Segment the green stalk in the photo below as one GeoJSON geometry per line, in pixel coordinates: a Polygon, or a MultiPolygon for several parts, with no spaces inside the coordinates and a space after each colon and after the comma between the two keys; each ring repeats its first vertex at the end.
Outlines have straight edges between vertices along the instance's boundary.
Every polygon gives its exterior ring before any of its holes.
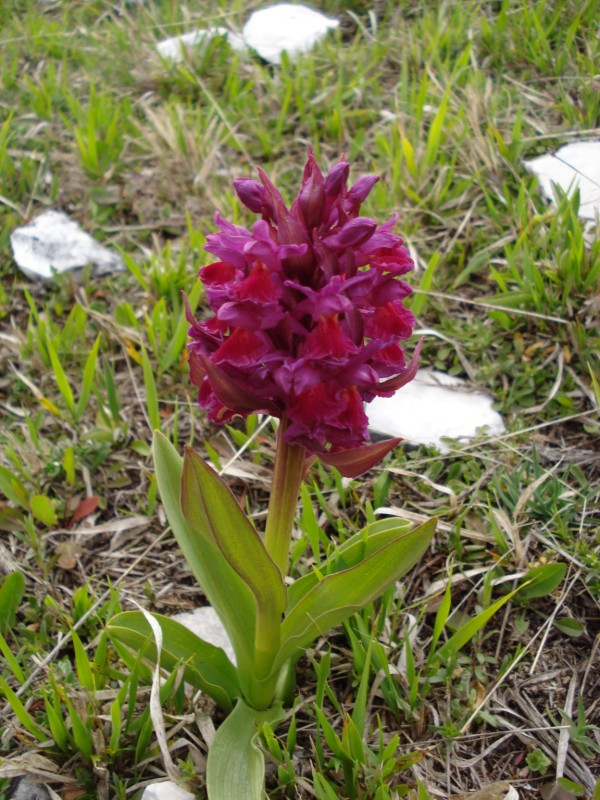
{"type": "Polygon", "coordinates": [[[287,421],[284,417],[280,423],[277,436],[277,448],[272,486],[265,533],[265,546],[271,557],[280,569],[283,576],[287,574],[292,529],[297,506],[299,491],[305,467],[306,451],[302,446],[284,442],[284,434],[287,427],[287,421]]]}

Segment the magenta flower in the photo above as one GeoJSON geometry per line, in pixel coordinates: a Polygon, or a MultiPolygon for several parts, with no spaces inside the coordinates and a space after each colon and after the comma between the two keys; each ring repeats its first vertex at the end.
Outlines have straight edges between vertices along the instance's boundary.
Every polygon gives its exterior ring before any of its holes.
{"type": "MultiPolygon", "coordinates": [[[[361,447],[369,437],[364,404],[379,395],[389,396],[413,378],[416,371],[416,355],[408,365],[400,343],[410,337],[416,320],[402,302],[412,290],[400,277],[415,266],[400,237],[391,232],[396,218],[383,224],[359,215],[361,205],[379,178],[365,175],[347,189],[349,164],[342,159],[324,177],[310,148],[299,193],[289,209],[265,173],[259,169],[260,182],[241,178],[233,183],[240,199],[251,211],[262,216],[250,230],[215,217],[220,232],[210,235],[205,249],[220,259],[199,271],[213,315],[208,321],[194,321],[189,312],[191,380],[199,387],[199,402],[213,421],[222,423],[241,413],[265,412],[285,421],[284,439],[339,466],[361,447]]],[[[374,464],[384,453],[380,445],[368,449],[378,452],[374,464]]]]}

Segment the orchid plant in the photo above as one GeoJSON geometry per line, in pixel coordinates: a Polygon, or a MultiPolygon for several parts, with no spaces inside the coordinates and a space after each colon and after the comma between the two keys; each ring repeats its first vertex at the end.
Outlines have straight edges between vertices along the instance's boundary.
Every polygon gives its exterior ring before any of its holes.
{"type": "Polygon", "coordinates": [[[152,636],[152,626],[144,612],[125,612],[112,619],[109,628],[113,640],[169,670],[183,664],[185,680],[210,695],[229,715],[218,730],[208,755],[207,781],[209,800],[256,800],[264,795],[264,760],[254,741],[261,723],[277,724],[293,695],[295,663],[313,641],[377,598],[413,566],[427,549],[435,528],[435,519],[418,527],[397,518],[374,522],[333,549],[324,561],[293,582],[287,579],[290,544],[301,482],[316,457],[352,479],[377,464],[400,440],[366,444],[369,437],[364,406],[376,396],[390,396],[415,376],[419,349],[408,364],[401,343],[411,336],[415,319],[403,302],[411,290],[401,277],[414,267],[408,252],[392,229],[396,219],[381,224],[358,213],[378,176],[361,177],[348,189],[349,163],[342,159],[324,177],[310,148],[300,189],[290,209],[266,174],[259,169],[260,181],[240,179],[233,183],[242,204],[261,217],[250,230],[215,216],[219,231],[209,236],[205,249],[219,259],[199,271],[213,315],[199,322],[190,313],[190,378],[199,390],[199,404],[217,424],[258,412],[278,418],[277,449],[265,531],[260,533],[244,513],[228,486],[204,459],[187,447],[182,459],[163,434],[155,434],[154,453],[158,485],[169,523],[190,567],[229,635],[236,657],[236,667],[223,652],[169,618],[153,614],[161,629],[161,647],[152,636]]]}

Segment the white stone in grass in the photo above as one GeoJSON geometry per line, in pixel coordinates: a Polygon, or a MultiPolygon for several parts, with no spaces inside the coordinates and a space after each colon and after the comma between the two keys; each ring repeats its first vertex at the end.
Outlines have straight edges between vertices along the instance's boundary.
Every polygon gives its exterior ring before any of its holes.
{"type": "Polygon", "coordinates": [[[309,50],[332,30],[339,26],[339,21],[328,17],[306,6],[287,3],[281,3],[256,11],[251,15],[243,29],[242,35],[247,45],[258,53],[264,60],[274,64],[280,64],[283,51],[292,58],[298,54],[309,50]]]}
{"type": "Polygon", "coordinates": [[[62,212],[49,210],[39,215],[28,225],[15,229],[10,237],[15,261],[19,267],[29,278],[47,280],[52,278],[53,274],[84,267],[91,264],[98,275],[106,274],[122,270],[124,266],[120,255],[109,250],[98,243],[75,222],[62,212]]]}
{"type": "Polygon", "coordinates": [[[235,654],[229,637],[222,623],[215,610],[210,606],[205,606],[195,609],[190,612],[183,612],[174,616],[173,619],[183,625],[195,634],[207,642],[223,649],[228,657],[235,666],[236,663],[235,654]]]}
{"type": "Polygon", "coordinates": [[[157,50],[162,57],[175,63],[181,62],[184,58],[186,52],[201,48],[211,40],[220,37],[227,41],[231,48],[237,51],[243,51],[246,46],[241,36],[224,27],[218,26],[207,29],[198,29],[182,35],[169,38],[156,44],[157,50]]]}
{"type": "Polygon", "coordinates": [[[195,795],[189,792],[181,787],[173,781],[168,780],[148,785],[144,790],[141,800],[194,800],[195,795]]]}
{"type": "Polygon", "coordinates": [[[8,795],[8,800],[49,800],[50,795],[46,787],[40,783],[36,782],[36,778],[32,776],[25,776],[19,780],[8,795]]]}
{"type": "Polygon", "coordinates": [[[435,446],[442,452],[449,452],[445,438],[463,441],[468,441],[481,431],[494,436],[503,433],[505,428],[502,418],[492,407],[492,398],[470,388],[466,382],[458,378],[435,371],[419,370],[414,380],[401,389],[391,398],[378,397],[366,406],[370,431],[393,437],[400,437],[410,442],[435,446]]]}
{"type": "Polygon", "coordinates": [[[590,242],[595,223],[600,217],[600,140],[589,142],[577,142],[566,145],[553,154],[548,154],[523,162],[525,167],[538,177],[539,186],[542,193],[550,202],[555,203],[554,185],[558,186],[565,193],[570,196],[579,188],[580,196],[579,217],[590,221],[586,226],[586,239],[590,242]]]}

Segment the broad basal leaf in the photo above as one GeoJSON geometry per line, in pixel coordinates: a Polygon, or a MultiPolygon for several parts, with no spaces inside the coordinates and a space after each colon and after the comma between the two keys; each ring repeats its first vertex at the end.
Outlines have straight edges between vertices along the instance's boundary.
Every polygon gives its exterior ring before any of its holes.
{"type": "Polygon", "coordinates": [[[379,520],[368,525],[359,532],[350,537],[337,547],[329,557],[312,571],[295,581],[288,589],[288,614],[298,601],[326,575],[353,567],[373,554],[378,550],[400,537],[408,534],[413,525],[411,521],[395,518],[379,520]]]}
{"type": "Polygon", "coordinates": [[[293,607],[282,623],[281,647],[276,664],[276,669],[323,633],[341,623],[352,614],[379,596],[414,565],[426,550],[433,535],[437,519],[432,519],[406,534],[402,533],[392,542],[383,547],[352,568],[325,576],[293,607]]]}
{"type": "Polygon", "coordinates": [[[257,532],[242,510],[228,486],[210,466],[189,448],[185,450],[181,490],[181,509],[186,522],[219,550],[229,564],[242,579],[255,596],[259,607],[277,624],[286,606],[287,594],[280,570],[270,556],[257,532]]]}
{"type": "MultiPolygon", "coordinates": [[[[152,614],[162,629],[163,638],[160,660],[161,666],[170,672],[181,663],[185,664],[184,677],[187,682],[208,694],[225,710],[230,710],[241,693],[236,670],[222,649],[206,642],[179,623],[167,617],[157,614],[152,614]]],[[[109,635],[115,640],[125,645],[137,653],[143,652],[143,658],[153,664],[156,664],[156,643],[150,626],[143,613],[136,611],[120,613],[111,619],[107,627],[109,635]]]]}
{"type": "Polygon", "coordinates": [[[257,711],[239,700],[235,708],[218,729],[209,750],[207,766],[207,789],[210,800],[261,800],[265,797],[264,788],[265,767],[263,754],[255,742],[260,724],[267,722],[274,726],[284,718],[280,704],[263,711],[257,711]]]}
{"type": "Polygon", "coordinates": [[[165,511],[170,525],[189,566],[199,583],[210,603],[217,612],[227,631],[235,651],[238,664],[252,663],[256,614],[256,604],[250,590],[217,549],[185,521],[180,508],[180,497],[183,462],[173,446],[158,430],[154,436],[153,449],[158,486],[165,511]]]}

